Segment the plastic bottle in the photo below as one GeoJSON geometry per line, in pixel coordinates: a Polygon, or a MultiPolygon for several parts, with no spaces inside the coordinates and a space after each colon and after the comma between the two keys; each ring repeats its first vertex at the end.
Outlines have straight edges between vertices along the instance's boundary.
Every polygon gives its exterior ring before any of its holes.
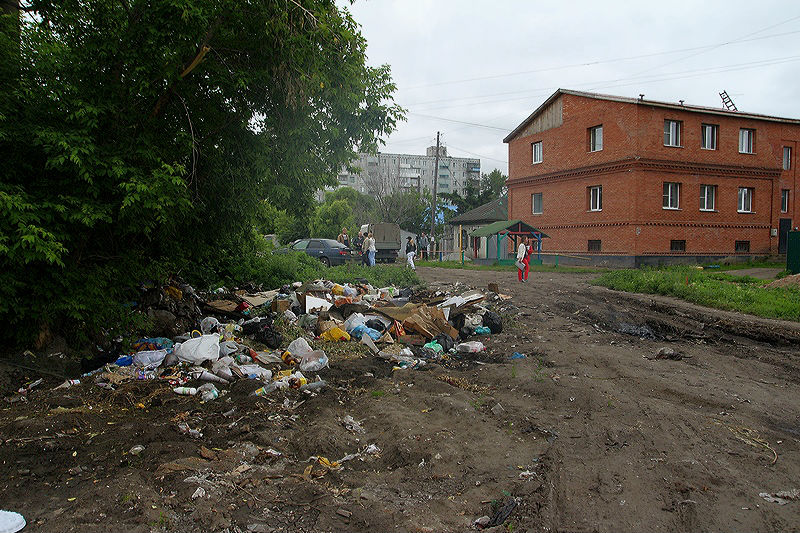
{"type": "Polygon", "coordinates": [[[305,385],[300,386],[299,390],[302,391],[310,390],[311,391],[320,389],[327,385],[326,381],[322,380],[319,380],[314,382],[303,384],[305,385]]]}
{"type": "Polygon", "coordinates": [[[60,389],[64,389],[72,387],[74,385],[78,385],[82,382],[78,379],[69,379],[53,389],[53,390],[60,389]]]}
{"type": "Polygon", "coordinates": [[[219,397],[219,392],[215,385],[211,383],[206,383],[197,389],[201,396],[202,401],[206,402],[211,401],[219,397]]]}
{"type": "Polygon", "coordinates": [[[253,362],[253,358],[251,356],[240,353],[235,355],[235,361],[240,364],[248,364],[253,362]]]}
{"type": "Polygon", "coordinates": [[[191,395],[193,396],[197,394],[197,388],[191,387],[177,387],[173,389],[173,392],[180,395],[191,395]]]}

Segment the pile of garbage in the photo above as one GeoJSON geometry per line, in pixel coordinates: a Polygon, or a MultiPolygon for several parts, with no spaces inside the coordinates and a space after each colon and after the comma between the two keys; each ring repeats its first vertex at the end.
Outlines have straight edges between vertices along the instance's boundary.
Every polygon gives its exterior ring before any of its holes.
{"type": "MultiPolygon", "coordinates": [[[[207,295],[198,295],[188,286],[180,290],[192,295],[192,304],[207,315],[192,328],[172,337],[141,338],[112,362],[85,373],[82,377],[105,389],[114,390],[122,383],[132,380],[156,380],[168,382],[175,394],[197,396],[203,401],[212,401],[225,393],[225,386],[237,380],[256,380],[264,384],[251,393],[255,396],[266,396],[278,391],[295,390],[313,393],[325,387],[324,372],[330,361],[323,347],[332,343],[357,342],[366,345],[374,356],[387,360],[395,370],[421,368],[431,361],[439,362],[458,355],[482,352],[486,348],[477,337],[500,333],[503,327],[501,317],[486,306],[487,293],[470,289],[454,295],[452,290],[386,287],[376,288],[366,283],[340,285],[325,279],[307,283],[297,282],[275,290],[255,292],[219,289],[207,295]],[[288,344],[284,334],[288,331],[295,337],[288,344]]],[[[80,384],[81,380],[68,380],[58,387],[65,388],[80,384]]],[[[499,303],[508,298],[490,293],[499,303]]]]}

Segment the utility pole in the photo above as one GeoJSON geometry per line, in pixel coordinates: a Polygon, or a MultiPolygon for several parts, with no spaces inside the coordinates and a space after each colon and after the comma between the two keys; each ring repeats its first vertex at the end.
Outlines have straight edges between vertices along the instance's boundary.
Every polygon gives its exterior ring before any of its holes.
{"type": "Polygon", "coordinates": [[[438,174],[438,168],[440,144],[440,132],[437,132],[435,156],[435,160],[433,182],[433,193],[431,213],[431,238],[434,237],[435,226],[436,206],[438,174]]]}

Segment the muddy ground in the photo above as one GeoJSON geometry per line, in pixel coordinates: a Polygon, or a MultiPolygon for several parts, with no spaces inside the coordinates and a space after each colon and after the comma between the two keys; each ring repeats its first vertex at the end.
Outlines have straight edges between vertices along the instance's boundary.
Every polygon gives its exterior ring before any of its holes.
{"type": "MultiPolygon", "coordinates": [[[[421,370],[392,370],[390,364],[363,354],[332,356],[332,368],[323,374],[333,386],[316,395],[280,392],[268,398],[250,398],[253,382],[235,382],[229,394],[205,405],[151,382],[129,383],[112,392],[87,385],[49,392],[58,381],[54,376],[28,403],[3,404],[0,413],[0,508],[23,512],[32,531],[466,531],[477,518],[517,504],[497,531],[783,531],[800,529],[800,500],[781,505],[765,501],[758,494],[800,487],[800,329],[799,325],[709,310],[670,299],[622,294],[590,285],[591,274],[532,274],[529,284],[517,284],[514,273],[419,269],[427,282],[460,280],[480,288],[495,280],[522,313],[507,318],[505,332],[487,339],[488,353],[421,370]],[[331,461],[362,452],[333,470],[309,458],[322,455],[331,461]],[[364,433],[349,430],[340,421],[349,414],[362,424],[364,433]],[[203,432],[198,440],[177,431],[179,421],[203,432]],[[655,359],[658,349],[672,348],[677,359],[655,359]],[[128,452],[135,444],[146,447],[138,456],[128,452]],[[527,359],[509,359],[514,350],[528,355],[527,359]]],[[[5,370],[4,389],[36,376],[31,371],[5,370]]]]}

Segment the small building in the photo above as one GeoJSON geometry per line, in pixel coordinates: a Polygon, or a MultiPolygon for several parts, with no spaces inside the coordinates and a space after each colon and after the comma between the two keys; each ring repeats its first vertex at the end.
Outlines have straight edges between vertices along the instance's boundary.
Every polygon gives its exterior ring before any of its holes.
{"type": "Polygon", "coordinates": [[[785,253],[788,231],[800,220],[800,207],[795,200],[798,189],[796,153],[800,139],[800,120],[706,107],[615,96],[559,89],[505,138],[509,150],[508,219],[520,219],[549,234],[548,252],[594,257],[594,262],[632,266],[670,262],[707,260],[730,256],[744,257],[785,253]]]}
{"type": "MultiPolygon", "coordinates": [[[[504,221],[508,219],[508,198],[504,196],[498,199],[493,200],[455,217],[448,222],[452,229],[454,249],[458,250],[459,242],[459,226],[461,230],[461,237],[466,260],[497,260],[496,241],[485,236],[481,237],[470,237],[471,233],[477,229],[497,221],[504,221]]],[[[507,246],[501,246],[500,259],[508,258],[507,246]]]]}

